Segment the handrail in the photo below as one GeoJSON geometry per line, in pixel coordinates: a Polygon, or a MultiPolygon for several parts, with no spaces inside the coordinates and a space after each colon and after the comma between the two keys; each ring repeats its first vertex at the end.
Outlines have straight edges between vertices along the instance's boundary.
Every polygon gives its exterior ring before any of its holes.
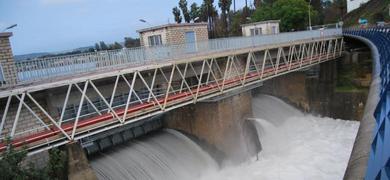
{"type": "Polygon", "coordinates": [[[343,33],[350,37],[359,39],[369,45],[374,54],[373,59],[375,60],[374,64],[376,64],[372,84],[370,90],[370,95],[366,107],[367,111],[362,120],[355,143],[344,179],[389,179],[390,175],[387,170],[390,166],[390,155],[389,151],[390,145],[390,136],[388,132],[390,132],[390,126],[388,126],[388,115],[390,112],[389,102],[390,82],[390,69],[387,67],[390,67],[390,27],[371,27],[366,29],[358,28],[353,28],[345,29],[343,33]]]}
{"type": "Polygon", "coordinates": [[[111,69],[126,65],[135,67],[153,63],[165,62],[169,60],[181,59],[186,58],[213,53],[268,45],[284,43],[308,39],[342,35],[341,27],[332,29],[326,29],[307,31],[291,32],[269,35],[245,37],[238,37],[222,38],[183,44],[165,45],[150,47],[139,47],[135,48],[85,53],[61,56],[40,58],[26,61],[18,61],[11,65],[1,64],[1,67],[7,67],[11,70],[4,71],[4,77],[9,77],[2,83],[0,83],[0,87],[5,86],[22,84],[56,77],[72,75],[80,73],[91,72],[104,69],[111,69]],[[10,77],[14,77],[14,81],[9,81],[10,77]]]}

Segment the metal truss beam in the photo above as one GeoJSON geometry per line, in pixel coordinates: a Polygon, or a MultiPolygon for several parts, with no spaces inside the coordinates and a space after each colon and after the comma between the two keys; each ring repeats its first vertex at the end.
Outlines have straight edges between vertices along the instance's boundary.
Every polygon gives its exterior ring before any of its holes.
{"type": "MultiPolygon", "coordinates": [[[[180,61],[157,65],[151,69],[142,69],[135,71],[121,71],[99,78],[92,78],[76,83],[71,82],[63,85],[66,90],[61,113],[57,120],[34,99],[31,94],[36,91],[27,91],[7,96],[7,101],[3,108],[0,127],[0,134],[3,139],[8,136],[12,138],[15,146],[19,147],[26,145],[34,153],[46,148],[56,146],[120,126],[138,121],[148,117],[178,108],[202,100],[220,95],[226,92],[255,84],[280,75],[306,68],[319,63],[340,57],[343,49],[343,37],[335,37],[330,39],[320,39],[272,48],[260,49],[255,48],[247,52],[214,58],[199,59],[195,61],[180,61]],[[23,107],[27,108],[41,122],[43,129],[39,135],[17,132],[17,125],[20,119],[20,115],[23,107]],[[81,95],[76,115],[73,120],[65,120],[66,107],[69,103],[73,85],[81,95]],[[129,87],[126,102],[121,105],[113,106],[120,81],[124,81],[129,87]],[[115,80],[109,93],[110,97],[105,97],[95,82],[103,78],[115,80]],[[106,108],[99,108],[94,105],[91,97],[87,95],[87,88],[92,89],[103,102],[106,108]],[[8,116],[13,95],[18,99],[16,115],[13,119],[8,116]],[[86,115],[82,114],[84,100],[96,111],[86,115]],[[11,130],[7,135],[3,129],[5,124],[10,121],[13,125],[11,130]],[[33,111],[31,105],[25,102],[25,96],[30,99],[40,112],[33,111]],[[42,113],[51,121],[46,124],[37,114],[42,113]],[[16,132],[20,135],[23,139],[14,138],[16,132]],[[147,90],[144,95],[140,92],[143,88],[147,90]],[[78,85],[84,84],[83,89],[78,85]],[[147,73],[149,77],[145,78],[147,73]]],[[[4,150],[4,144],[0,144],[0,151],[4,150]]]]}

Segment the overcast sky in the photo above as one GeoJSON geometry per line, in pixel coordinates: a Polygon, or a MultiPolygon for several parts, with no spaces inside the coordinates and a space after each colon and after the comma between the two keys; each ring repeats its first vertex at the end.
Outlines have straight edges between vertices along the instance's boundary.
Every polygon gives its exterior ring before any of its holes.
{"type": "MultiPolygon", "coordinates": [[[[0,0],[0,32],[7,26],[17,23],[19,25],[11,30],[14,34],[11,40],[13,51],[15,55],[37,52],[49,52],[67,50],[74,48],[94,45],[95,42],[102,41],[109,43],[116,41],[123,41],[124,37],[139,37],[135,30],[153,25],[159,25],[169,22],[173,23],[172,7],[177,5],[178,0],[0,0]],[[145,19],[149,24],[140,22],[139,19],[145,19]]],[[[245,4],[245,0],[236,0],[237,7],[241,7],[245,4]]],[[[201,5],[202,0],[187,0],[189,5],[194,1],[201,5]]],[[[218,0],[215,0],[215,5],[217,5],[218,0]]]]}

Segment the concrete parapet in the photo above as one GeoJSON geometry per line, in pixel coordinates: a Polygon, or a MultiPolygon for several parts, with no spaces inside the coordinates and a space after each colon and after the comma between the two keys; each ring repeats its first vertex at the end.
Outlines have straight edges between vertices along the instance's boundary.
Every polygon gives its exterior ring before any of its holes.
{"type": "Polygon", "coordinates": [[[97,180],[97,178],[89,164],[85,154],[80,144],[76,143],[72,143],[67,145],[68,157],[68,179],[71,180],[97,180]]]}

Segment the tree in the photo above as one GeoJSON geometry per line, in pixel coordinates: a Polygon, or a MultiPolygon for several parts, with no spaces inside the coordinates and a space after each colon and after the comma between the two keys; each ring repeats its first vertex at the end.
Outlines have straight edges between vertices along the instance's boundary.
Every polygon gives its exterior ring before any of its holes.
{"type": "Polygon", "coordinates": [[[89,48],[88,49],[86,52],[94,52],[95,50],[95,49],[91,47],[89,48]]]}
{"type": "Polygon", "coordinates": [[[333,2],[337,8],[339,12],[339,17],[342,17],[340,18],[344,17],[347,12],[346,7],[346,1],[342,0],[334,0],[334,2],[333,2]]]}
{"type": "Polygon", "coordinates": [[[182,21],[182,19],[179,8],[178,7],[174,7],[172,10],[173,16],[174,14],[175,22],[177,23],[181,23],[182,21]]]}
{"type": "Polygon", "coordinates": [[[261,4],[266,5],[271,5],[275,2],[277,1],[275,0],[263,0],[263,3],[261,4]]]}
{"type": "Polygon", "coordinates": [[[196,4],[195,2],[191,4],[190,9],[190,13],[189,13],[191,20],[194,20],[192,21],[196,22],[200,21],[200,8],[197,4],[197,2],[196,4]],[[196,20],[194,19],[199,18],[196,20]]]}
{"type": "Polygon", "coordinates": [[[333,23],[340,21],[343,16],[343,14],[345,10],[343,6],[343,2],[342,2],[338,0],[330,1],[332,0],[328,0],[323,2],[323,22],[324,24],[333,23]]]}
{"type": "MultiPolygon", "coordinates": [[[[308,18],[307,16],[309,3],[304,0],[279,0],[271,5],[265,5],[256,10],[252,17],[252,21],[261,21],[275,19],[281,19],[280,28],[282,31],[299,30],[305,30],[308,24],[308,18]]],[[[313,10],[309,12],[311,12],[311,16],[314,21],[317,17],[317,11],[313,10]]]]}
{"type": "Polygon", "coordinates": [[[136,39],[129,37],[125,37],[125,40],[124,45],[126,48],[139,47],[140,45],[140,39],[136,38],[136,39]]]}
{"type": "Polygon", "coordinates": [[[235,36],[240,36],[242,35],[241,24],[242,24],[246,23],[246,19],[243,14],[244,14],[243,11],[245,9],[242,9],[235,12],[232,18],[232,27],[230,33],[230,35],[235,36]]]}
{"type": "Polygon", "coordinates": [[[25,150],[20,151],[16,151],[10,143],[10,140],[7,140],[7,144],[9,144],[9,147],[3,155],[2,153],[2,158],[0,161],[0,170],[1,178],[4,179],[27,179],[28,175],[25,170],[25,169],[21,167],[21,164],[27,155],[27,151],[25,150]]]}
{"type": "Polygon", "coordinates": [[[317,11],[318,15],[317,21],[313,21],[313,24],[324,24],[323,22],[324,16],[323,11],[324,13],[323,2],[322,0],[309,0],[310,4],[313,8],[310,10],[314,10],[317,11]]]}
{"type": "Polygon", "coordinates": [[[262,0],[254,0],[254,2],[253,2],[256,9],[260,7],[262,3],[262,0]]]}
{"type": "Polygon", "coordinates": [[[230,10],[230,5],[231,7],[232,1],[230,0],[219,0],[218,5],[220,7],[221,11],[221,24],[223,27],[222,26],[223,32],[224,33],[222,34],[227,35],[228,29],[228,16],[227,16],[230,10]]]}
{"type": "Polygon", "coordinates": [[[12,145],[9,137],[6,142],[8,149],[2,153],[2,157],[0,160],[0,175],[1,175],[0,179],[16,179],[14,180],[21,179],[50,179],[63,180],[68,179],[67,174],[67,157],[66,153],[55,148],[50,150],[49,151],[49,161],[47,166],[39,169],[34,167],[34,166],[31,162],[26,166],[22,165],[27,155],[26,148],[16,150],[12,145]]]}
{"type": "Polygon", "coordinates": [[[116,42],[114,42],[114,43],[109,45],[108,50],[111,50],[122,49],[123,47],[120,43],[116,42]]]}
{"type": "Polygon", "coordinates": [[[46,167],[46,170],[49,177],[51,177],[50,179],[64,180],[67,179],[67,157],[68,159],[66,152],[63,151],[56,148],[49,150],[49,157],[50,157],[46,167]]]}
{"type": "Polygon", "coordinates": [[[100,51],[101,48],[100,47],[98,43],[95,43],[95,49],[96,51],[100,51]]]}
{"type": "Polygon", "coordinates": [[[213,6],[214,0],[204,0],[201,6],[201,15],[200,17],[204,22],[208,22],[209,26],[208,24],[210,35],[211,37],[215,36],[215,31],[214,33],[215,26],[214,21],[216,16],[217,18],[218,14],[218,13],[214,5],[213,6]]]}
{"type": "Polygon", "coordinates": [[[100,50],[108,50],[108,46],[106,45],[104,41],[100,41],[100,50]]]}
{"type": "Polygon", "coordinates": [[[187,6],[187,1],[185,0],[180,0],[179,2],[179,6],[183,14],[184,20],[185,22],[189,23],[191,19],[190,16],[187,6]]]}

